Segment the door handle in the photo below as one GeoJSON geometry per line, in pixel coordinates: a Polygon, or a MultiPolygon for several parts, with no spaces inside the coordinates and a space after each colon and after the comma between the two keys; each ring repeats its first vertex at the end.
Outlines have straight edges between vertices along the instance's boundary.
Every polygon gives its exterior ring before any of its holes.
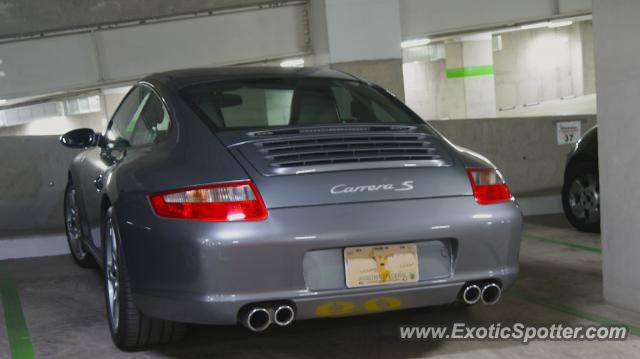
{"type": "Polygon", "coordinates": [[[98,191],[99,193],[103,188],[104,185],[103,180],[103,175],[101,174],[94,180],[94,184],[98,191]]]}

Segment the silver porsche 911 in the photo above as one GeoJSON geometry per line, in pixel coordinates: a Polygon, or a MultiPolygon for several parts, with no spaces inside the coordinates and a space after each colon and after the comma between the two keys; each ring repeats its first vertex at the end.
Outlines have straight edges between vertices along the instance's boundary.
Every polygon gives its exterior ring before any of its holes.
{"type": "Polygon", "coordinates": [[[522,215],[499,171],[486,158],[450,143],[393,96],[381,88],[340,72],[317,69],[221,68],[174,71],[152,75],[134,85],[111,119],[103,135],[88,129],[73,130],[60,138],[65,146],[84,149],[71,163],[65,197],[65,222],[72,256],[79,265],[87,267],[96,264],[103,268],[109,326],[115,344],[124,349],[178,340],[185,332],[185,323],[228,325],[239,323],[254,331],[263,331],[271,325],[286,326],[297,320],[325,317],[347,316],[456,302],[494,304],[517,277],[522,215]]]}

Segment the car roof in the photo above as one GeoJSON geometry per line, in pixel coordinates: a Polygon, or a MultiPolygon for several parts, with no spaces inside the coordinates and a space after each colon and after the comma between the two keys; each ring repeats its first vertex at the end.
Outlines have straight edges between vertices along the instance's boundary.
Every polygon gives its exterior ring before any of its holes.
{"type": "Polygon", "coordinates": [[[202,83],[228,80],[251,79],[282,78],[327,78],[349,80],[359,80],[359,79],[343,72],[324,68],[307,67],[299,68],[289,68],[260,66],[262,67],[221,67],[199,68],[176,70],[152,74],[144,78],[142,81],[152,82],[158,80],[170,83],[179,88],[202,83]]]}

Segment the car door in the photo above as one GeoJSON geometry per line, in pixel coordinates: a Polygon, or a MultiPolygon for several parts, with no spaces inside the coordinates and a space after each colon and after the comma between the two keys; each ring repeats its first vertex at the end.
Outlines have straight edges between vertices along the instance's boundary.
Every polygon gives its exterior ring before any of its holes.
{"type": "Polygon", "coordinates": [[[140,117],[148,100],[151,96],[151,90],[143,86],[135,86],[127,95],[121,103],[109,122],[104,136],[106,140],[104,145],[93,149],[87,153],[83,162],[81,177],[81,189],[84,201],[87,224],[90,230],[92,244],[97,248],[101,247],[100,225],[101,227],[103,189],[109,176],[117,166],[126,160],[128,151],[132,150],[132,141],[140,117]]]}

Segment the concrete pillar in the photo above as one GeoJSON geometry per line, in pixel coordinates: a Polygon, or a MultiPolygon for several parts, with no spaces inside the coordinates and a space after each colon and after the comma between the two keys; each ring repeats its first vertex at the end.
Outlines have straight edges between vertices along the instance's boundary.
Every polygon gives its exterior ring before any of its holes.
{"type": "Polygon", "coordinates": [[[447,75],[446,86],[446,94],[445,98],[448,117],[451,118],[467,118],[465,82],[464,76],[453,76],[452,74],[458,69],[464,69],[463,50],[462,52],[463,46],[461,42],[453,42],[445,45],[447,75]]]}
{"type": "Polygon", "coordinates": [[[584,21],[579,23],[582,54],[583,87],[583,94],[586,95],[595,93],[595,72],[593,35],[592,22],[584,21]]]}
{"type": "Polygon", "coordinates": [[[493,49],[491,33],[462,37],[462,42],[448,44],[446,49],[447,73],[448,80],[447,87],[447,101],[449,105],[449,117],[454,118],[479,118],[496,116],[496,106],[495,85],[493,71],[493,49]],[[460,108],[460,104],[466,104],[464,108],[460,108]]]}
{"type": "Polygon", "coordinates": [[[315,0],[310,2],[312,39],[316,66],[328,66],[354,75],[381,85],[403,100],[404,96],[401,51],[401,34],[399,0],[315,0]]]}
{"type": "Polygon", "coordinates": [[[602,224],[604,297],[607,301],[625,308],[640,312],[640,190],[638,186],[640,175],[640,143],[638,139],[640,132],[640,118],[638,107],[640,96],[640,73],[637,60],[640,56],[640,42],[637,38],[640,28],[638,17],[640,13],[640,0],[593,0],[593,18],[597,103],[598,111],[599,163],[602,224]]]}

